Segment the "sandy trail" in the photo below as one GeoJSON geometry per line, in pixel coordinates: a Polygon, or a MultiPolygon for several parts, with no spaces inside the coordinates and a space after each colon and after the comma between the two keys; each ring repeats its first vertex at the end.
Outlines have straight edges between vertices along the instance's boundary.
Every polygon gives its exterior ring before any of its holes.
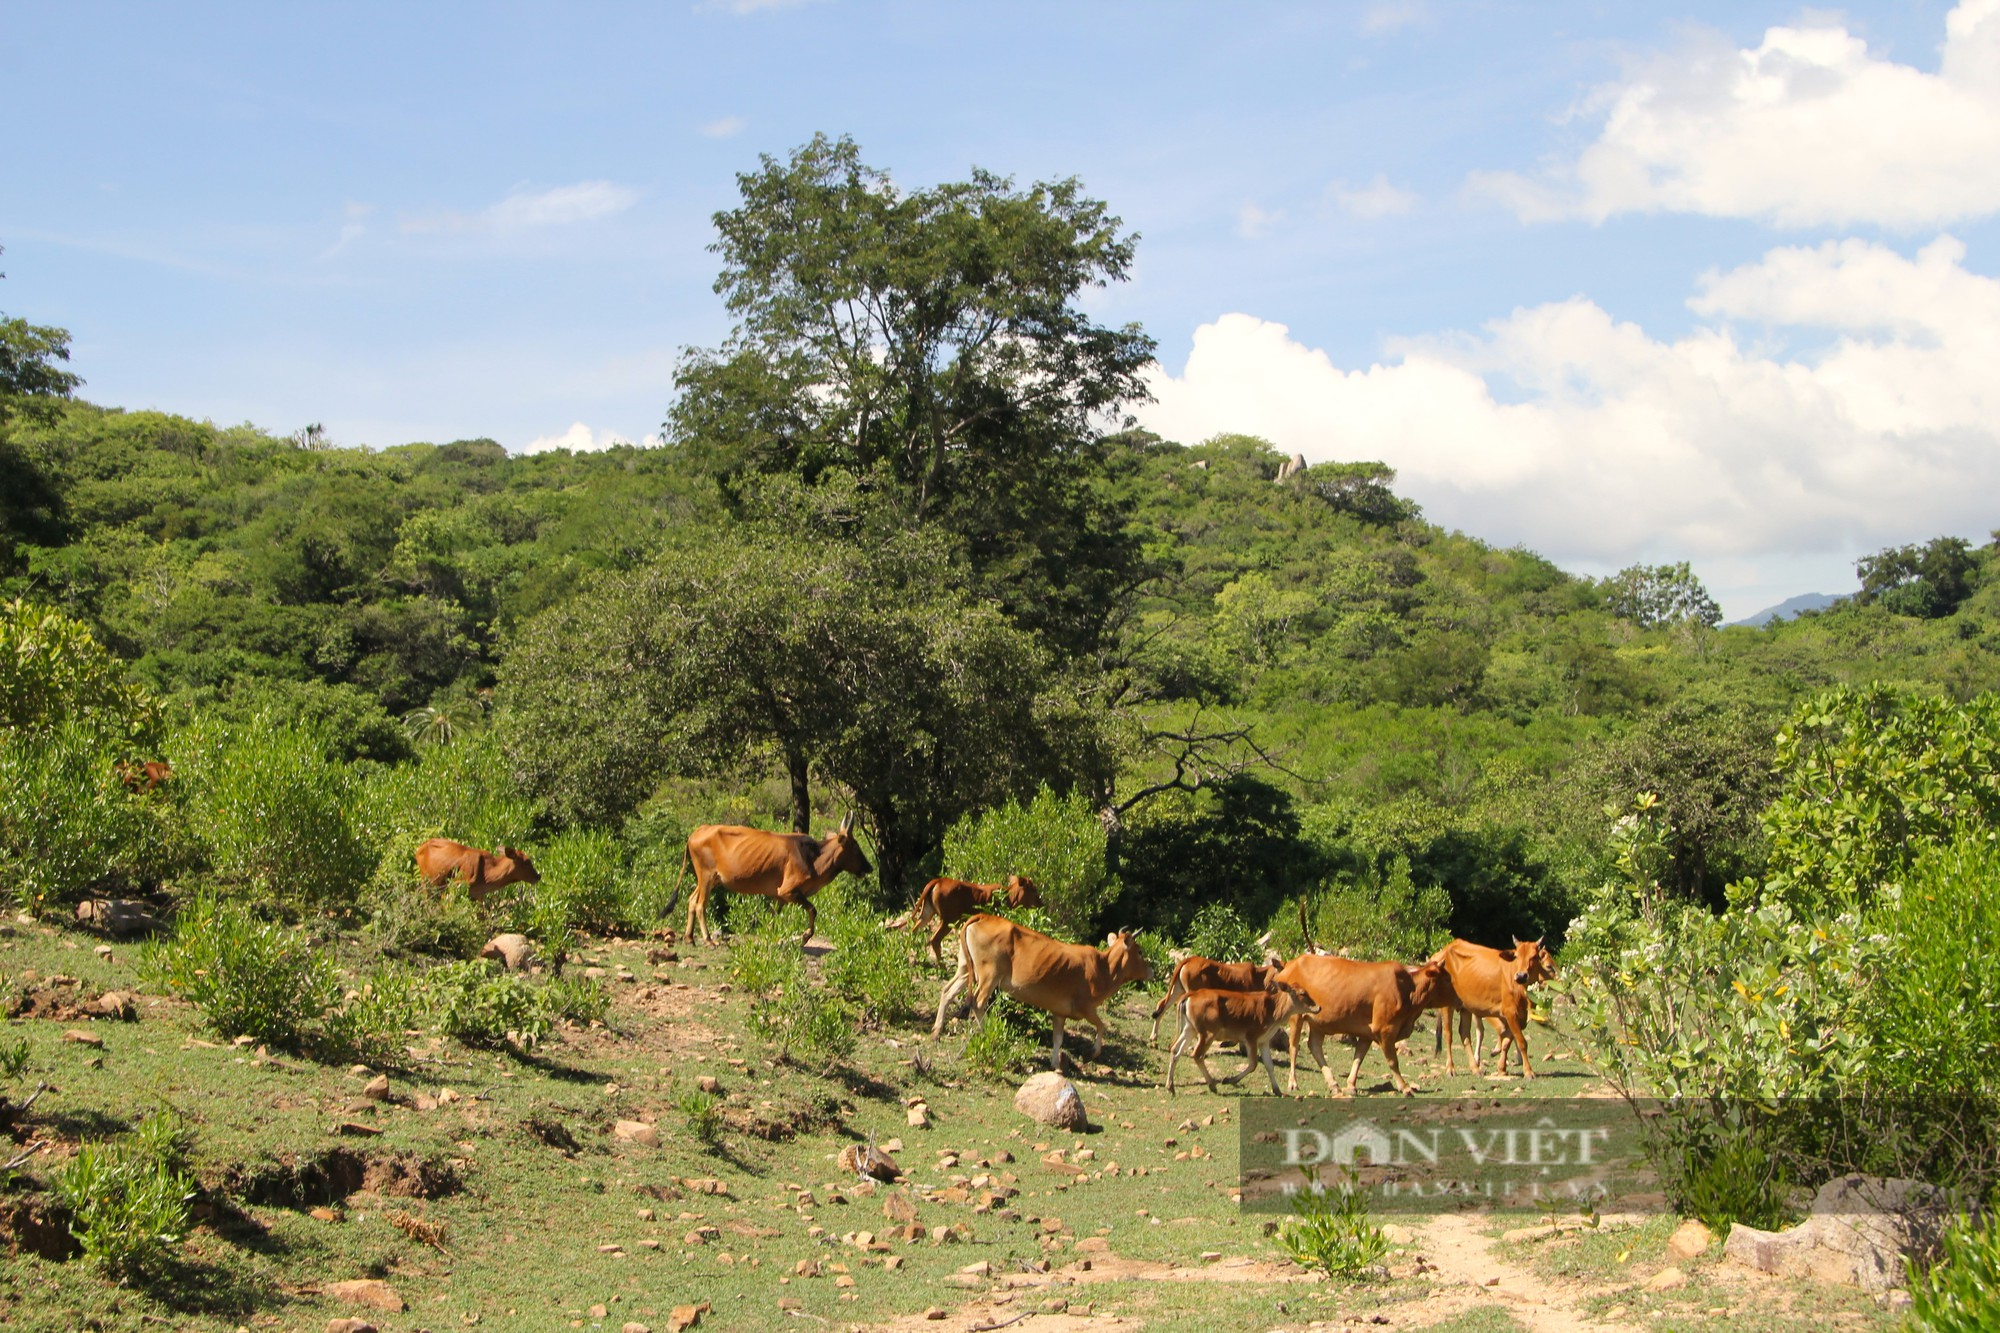
{"type": "Polygon", "coordinates": [[[1496,1242],[1481,1232],[1486,1220],[1474,1214],[1450,1213],[1437,1215],[1422,1229],[1416,1249],[1436,1271],[1435,1278],[1441,1289],[1423,1304],[1451,1305],[1453,1311],[1485,1304],[1499,1304],[1532,1333],[1640,1333],[1641,1326],[1621,1321],[1609,1322],[1592,1318],[1577,1308],[1576,1301],[1591,1290],[1579,1287],[1559,1287],[1493,1254],[1496,1242]]]}

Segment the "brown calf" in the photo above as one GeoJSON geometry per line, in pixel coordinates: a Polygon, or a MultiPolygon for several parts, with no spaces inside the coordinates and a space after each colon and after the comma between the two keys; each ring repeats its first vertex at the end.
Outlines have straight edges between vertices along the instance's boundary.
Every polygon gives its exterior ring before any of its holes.
{"type": "Polygon", "coordinates": [[[1347,1095],[1354,1095],[1360,1066],[1371,1043],[1381,1045],[1395,1085],[1405,1096],[1417,1091],[1400,1072],[1396,1049],[1430,1001],[1444,969],[1435,960],[1410,969],[1396,962],[1364,962],[1322,955],[1307,955],[1291,960],[1279,974],[1279,981],[1305,989],[1319,1007],[1312,1017],[1294,1016],[1290,1022],[1291,1061],[1288,1090],[1295,1092],[1301,1028],[1305,1029],[1313,1058],[1320,1068],[1330,1095],[1336,1095],[1333,1072],[1324,1059],[1323,1042],[1328,1034],[1344,1038],[1355,1052],[1347,1084],[1347,1095]]]}
{"type": "Polygon", "coordinates": [[[128,789],[136,793],[149,793],[174,777],[174,771],[169,761],[159,760],[138,761],[126,760],[116,765],[116,773],[128,789]]]}
{"type": "Polygon", "coordinates": [[[498,855],[442,838],[433,838],[419,845],[414,854],[418,872],[432,887],[441,887],[455,878],[466,884],[469,897],[475,902],[481,901],[495,889],[517,882],[532,884],[539,882],[541,876],[524,852],[505,846],[498,855]]]}
{"type": "Polygon", "coordinates": [[[1109,936],[1103,948],[1062,942],[1000,917],[982,914],[969,919],[960,937],[958,970],[942,990],[932,1036],[941,1035],[948,1007],[969,985],[974,989],[973,1012],[983,1016],[997,991],[1051,1015],[1053,1020],[1052,1067],[1059,1071],[1066,1023],[1077,1019],[1094,1026],[1093,1060],[1101,1051],[1108,1027],[1097,1011],[1121,985],[1151,978],[1152,968],[1126,930],[1109,936]]]}
{"type": "Polygon", "coordinates": [[[1271,954],[1263,964],[1217,962],[1200,956],[1186,957],[1174,964],[1166,993],[1153,1011],[1149,1043],[1155,1047],[1162,1015],[1184,996],[1196,990],[1258,991],[1272,989],[1283,960],[1271,954]]]}
{"type": "Polygon", "coordinates": [[[1271,1058],[1270,1042],[1288,1020],[1317,1015],[1320,1007],[1308,992],[1294,985],[1274,981],[1271,988],[1252,991],[1196,989],[1180,1000],[1181,1027],[1169,1059],[1166,1084],[1170,1095],[1176,1094],[1175,1067],[1180,1055],[1195,1038],[1190,1054],[1213,1093],[1217,1082],[1203,1059],[1212,1042],[1242,1042],[1249,1058],[1241,1071],[1223,1081],[1237,1084],[1262,1062],[1274,1096],[1280,1094],[1271,1058]]]}
{"type": "Polygon", "coordinates": [[[923,886],[907,924],[918,929],[934,916],[937,925],[928,943],[935,960],[941,961],[941,942],[951,926],[987,907],[995,897],[1003,898],[1008,906],[1015,908],[1043,906],[1043,901],[1036,885],[1028,878],[1010,874],[1003,885],[980,884],[947,877],[933,878],[923,886]]]}

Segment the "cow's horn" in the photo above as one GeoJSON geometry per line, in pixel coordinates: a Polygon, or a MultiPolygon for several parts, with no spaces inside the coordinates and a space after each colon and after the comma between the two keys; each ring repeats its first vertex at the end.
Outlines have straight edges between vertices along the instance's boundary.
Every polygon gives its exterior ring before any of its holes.
{"type": "Polygon", "coordinates": [[[844,817],[839,830],[843,834],[849,832],[854,818],[854,810],[850,809],[844,817]]]}

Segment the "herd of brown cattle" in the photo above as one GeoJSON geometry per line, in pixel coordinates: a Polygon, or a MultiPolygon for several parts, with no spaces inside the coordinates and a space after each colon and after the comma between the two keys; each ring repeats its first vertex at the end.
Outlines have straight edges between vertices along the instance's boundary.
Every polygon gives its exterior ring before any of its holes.
{"type": "MultiPolygon", "coordinates": [[[[1533,1078],[1525,1037],[1529,987],[1554,977],[1554,961],[1538,939],[1500,950],[1457,939],[1422,964],[1360,961],[1314,949],[1288,961],[1271,954],[1262,965],[1184,956],[1172,968],[1166,993],[1154,1010],[1151,1040],[1157,1046],[1160,1018],[1172,1008],[1180,1019],[1166,1074],[1173,1092],[1177,1062],[1185,1052],[1213,1090],[1217,1082],[1203,1058],[1216,1043],[1239,1043],[1249,1058],[1243,1069],[1223,1081],[1238,1083],[1261,1064],[1278,1094],[1271,1053],[1278,1031],[1287,1031],[1290,1067],[1286,1091],[1296,1095],[1299,1050],[1305,1046],[1322,1073],[1329,1095],[1338,1095],[1334,1072],[1323,1055],[1326,1037],[1338,1037],[1353,1050],[1345,1093],[1352,1097],[1367,1050],[1380,1045],[1396,1088],[1406,1095],[1417,1091],[1401,1072],[1397,1051],[1426,1011],[1436,1011],[1447,1073],[1455,1073],[1452,1027],[1468,1042],[1473,1073],[1480,1073],[1480,1043],[1488,1020],[1499,1030],[1499,1072],[1506,1073],[1509,1048],[1519,1053],[1523,1076],[1533,1078]]],[[[1101,947],[1067,943],[981,909],[999,900],[1017,908],[1042,905],[1033,881],[1011,875],[999,886],[939,877],[927,882],[911,912],[891,927],[936,925],[926,945],[940,961],[942,937],[961,919],[956,971],[943,987],[932,1032],[939,1037],[953,1002],[970,990],[973,1014],[981,1016],[1000,992],[1052,1018],[1051,1065],[1059,1070],[1067,1024],[1091,1024],[1095,1059],[1109,1030],[1100,1010],[1124,984],[1149,980],[1154,972],[1129,931],[1114,932],[1101,947]]],[[[850,816],[825,839],[725,825],[701,825],[690,834],[682,876],[692,866],[696,885],[687,910],[686,938],[712,940],[706,908],[715,887],[801,907],[807,914],[806,942],[817,924],[812,895],[842,873],[869,874],[850,816]]],[[[515,848],[490,853],[439,838],[425,842],[415,852],[419,871],[435,886],[459,879],[475,900],[508,883],[540,881],[532,862],[515,848]]]]}

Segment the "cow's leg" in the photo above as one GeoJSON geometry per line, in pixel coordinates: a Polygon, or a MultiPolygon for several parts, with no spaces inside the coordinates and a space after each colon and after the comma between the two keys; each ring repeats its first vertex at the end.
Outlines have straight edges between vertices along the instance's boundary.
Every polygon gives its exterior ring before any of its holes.
{"type": "Polygon", "coordinates": [[[803,907],[807,915],[808,921],[804,937],[801,942],[802,952],[810,942],[816,930],[816,908],[809,897],[799,897],[796,902],[803,907]]]}
{"type": "Polygon", "coordinates": [[[959,969],[945,985],[942,991],[933,1031],[933,1037],[941,1035],[949,1005],[967,987],[971,980],[971,972],[968,959],[962,955],[959,969]]]}
{"type": "Polygon", "coordinates": [[[1241,1044],[1248,1057],[1246,1064],[1236,1073],[1226,1077],[1221,1081],[1234,1085],[1239,1084],[1253,1071],[1257,1068],[1260,1062],[1261,1047],[1253,1041],[1246,1040],[1241,1044]]]}
{"type": "Polygon", "coordinates": [[[1178,1059],[1187,1045],[1191,1029],[1191,1025],[1184,1021],[1177,1034],[1170,1052],[1167,1074],[1167,1089],[1170,1095],[1176,1095],[1175,1071],[1178,1059]]]}
{"type": "MultiPolygon", "coordinates": [[[[1388,1062],[1393,1082],[1402,1094],[1408,1096],[1419,1090],[1406,1079],[1400,1070],[1396,1050],[1396,1043],[1393,1030],[1383,1029],[1376,1034],[1388,1062]]],[[[1360,1052],[1365,1052],[1366,1044],[1365,1038],[1359,1048],[1360,1052]]],[[[1360,1062],[1357,1055],[1357,1069],[1360,1062]]]]}
{"type": "Polygon", "coordinates": [[[1454,1010],[1447,1006],[1436,1010],[1437,1032],[1434,1045],[1434,1055],[1437,1050],[1442,1050],[1444,1056],[1445,1072],[1450,1075],[1455,1073],[1454,1052],[1450,1031],[1450,1026],[1454,1017],[1454,1010]]]}
{"type": "Polygon", "coordinates": [[[1310,1053],[1322,1074],[1329,1097],[1339,1097],[1339,1092],[1335,1076],[1331,1067],[1325,1059],[1324,1050],[1325,1033],[1317,1029],[1312,1029],[1309,1036],[1309,1045],[1310,1053]]]}
{"type": "Polygon", "coordinates": [[[1287,1085],[1288,1091],[1295,1096],[1297,1092],[1296,1078],[1301,1030],[1304,1021],[1296,1015],[1291,1018],[1288,1031],[1289,1063],[1289,1071],[1287,1085]]]}
{"type": "Polygon", "coordinates": [[[1507,1029],[1500,1048],[1500,1061],[1502,1073],[1506,1072],[1504,1039],[1511,1039],[1520,1056],[1523,1079],[1531,1079],[1535,1077],[1529,1063],[1525,1042],[1525,1035],[1520,1022],[1513,1010],[1509,1009],[1500,1019],[1507,1029]]]}
{"type": "MultiPolygon", "coordinates": [[[[1347,1093],[1351,1098],[1357,1094],[1358,1074],[1371,1040],[1369,1036],[1347,1038],[1353,1053],[1353,1058],[1347,1083],[1347,1093]]],[[[1391,1046],[1390,1055],[1393,1063],[1393,1050],[1391,1046]]]]}
{"type": "Polygon", "coordinates": [[[1267,1032],[1266,1039],[1256,1045],[1256,1054],[1260,1058],[1270,1084],[1273,1097],[1280,1095],[1273,1064],[1270,1036],[1267,1032]]]}
{"type": "Polygon", "coordinates": [[[1212,1043],[1211,1035],[1201,1032],[1190,1055],[1201,1072],[1208,1090],[1213,1094],[1216,1090],[1216,1081],[1205,1060],[1205,1056],[1212,1043]]]}
{"type": "Polygon", "coordinates": [[[1056,1016],[1052,1020],[1052,1069],[1060,1075],[1061,1069],[1061,1050],[1066,1024],[1064,1017],[1056,1016]]]}
{"type": "Polygon", "coordinates": [[[929,946],[935,961],[941,963],[941,942],[948,930],[948,926],[941,920],[930,937],[929,946]]]}
{"type": "Polygon", "coordinates": [[[1093,1025],[1093,1043],[1091,1059],[1096,1060],[1101,1054],[1105,1039],[1108,1035],[1108,1025],[1094,1006],[1082,1016],[1093,1025]]]}

